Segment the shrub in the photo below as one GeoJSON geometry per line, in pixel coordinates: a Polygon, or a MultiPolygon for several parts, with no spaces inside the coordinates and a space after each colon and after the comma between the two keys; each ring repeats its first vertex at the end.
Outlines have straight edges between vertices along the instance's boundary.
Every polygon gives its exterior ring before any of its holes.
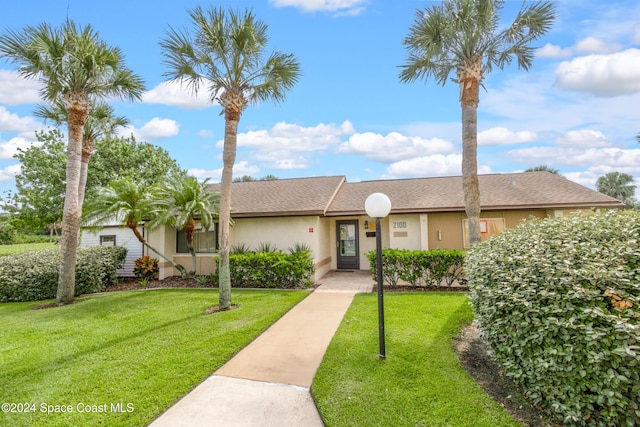
{"type": "Polygon", "coordinates": [[[531,220],[473,247],[467,254],[465,269],[471,291],[472,303],[484,335],[508,376],[523,386],[528,396],[534,403],[542,406],[567,424],[597,426],[613,425],[624,426],[640,425],[640,309],[640,213],[631,211],[610,212],[573,216],[559,219],[531,220]]]}
{"type": "MultiPolygon", "coordinates": [[[[313,268],[313,262],[310,256],[311,251],[305,250],[289,254],[278,252],[253,252],[229,255],[231,283],[233,287],[245,288],[249,287],[266,288],[292,288],[307,287],[312,284],[313,268]]],[[[215,257],[215,262],[219,268],[219,258],[215,257]]],[[[218,278],[216,274],[214,284],[218,285],[218,278]]]]}
{"type": "Polygon", "coordinates": [[[135,277],[141,279],[150,280],[154,280],[159,271],[158,259],[150,257],[145,255],[139,258],[134,261],[134,267],[133,272],[135,277]]]}
{"type": "MultiPolygon", "coordinates": [[[[465,255],[464,251],[453,249],[442,249],[422,251],[416,250],[390,249],[383,249],[382,253],[383,269],[383,283],[396,288],[400,280],[406,282],[412,287],[436,287],[444,285],[451,287],[455,282],[460,283],[464,282],[462,267],[465,255]]],[[[377,280],[376,254],[375,250],[365,254],[370,263],[370,268],[373,279],[377,280]]]]}
{"type": "MultiPolygon", "coordinates": [[[[45,250],[25,252],[0,258],[0,302],[19,301],[31,301],[55,298],[57,289],[60,254],[59,247],[45,250]]],[[[75,295],[104,291],[105,286],[116,281],[116,270],[123,265],[127,252],[125,248],[116,246],[96,246],[79,248],[77,257],[75,295]]]]}

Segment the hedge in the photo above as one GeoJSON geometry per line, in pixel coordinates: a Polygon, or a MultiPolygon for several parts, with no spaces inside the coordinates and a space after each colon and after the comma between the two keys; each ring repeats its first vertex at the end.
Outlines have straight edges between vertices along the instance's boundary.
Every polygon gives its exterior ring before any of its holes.
{"type": "MultiPolygon", "coordinates": [[[[463,265],[465,252],[457,249],[417,250],[389,249],[383,249],[382,253],[383,269],[383,283],[393,288],[397,287],[401,280],[405,282],[412,287],[439,287],[445,285],[449,287],[456,283],[460,284],[465,282],[463,275],[463,265]]],[[[370,269],[373,279],[377,281],[376,250],[365,253],[370,263],[370,269]]]]}
{"type": "MultiPolygon", "coordinates": [[[[314,271],[310,250],[301,250],[290,254],[286,254],[282,252],[256,252],[238,253],[229,255],[230,266],[231,286],[241,288],[305,288],[311,285],[314,271]]],[[[212,279],[217,283],[218,275],[212,275],[212,279]]],[[[216,266],[219,267],[219,258],[215,257],[216,266]]]]}
{"type": "Polygon", "coordinates": [[[465,267],[474,310],[483,334],[508,376],[523,387],[532,402],[543,407],[565,424],[595,426],[640,426],[640,213],[632,211],[610,212],[576,215],[559,219],[531,220],[473,247],[467,254],[465,267]]]}
{"type": "MultiPolygon", "coordinates": [[[[55,298],[58,284],[58,272],[60,260],[60,248],[54,248],[38,251],[32,251],[6,256],[0,258],[0,302],[21,301],[34,301],[55,298]]],[[[96,246],[78,248],[76,271],[75,295],[103,291],[107,284],[117,282],[116,270],[123,265],[127,252],[125,248],[117,246],[96,246]]]]}

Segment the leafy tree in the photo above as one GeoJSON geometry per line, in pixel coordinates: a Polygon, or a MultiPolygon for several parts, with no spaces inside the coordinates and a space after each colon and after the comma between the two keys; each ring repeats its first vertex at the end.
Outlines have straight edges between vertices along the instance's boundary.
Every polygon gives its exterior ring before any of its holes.
{"type": "MultiPolygon", "coordinates": [[[[65,191],[64,176],[66,159],[65,144],[61,131],[56,130],[36,132],[38,143],[26,149],[18,149],[18,153],[14,156],[22,165],[20,173],[16,175],[16,186],[15,205],[6,207],[30,230],[42,229],[61,222],[65,191]]],[[[110,181],[122,178],[128,178],[145,187],[150,187],[161,177],[184,172],[166,150],[148,143],[139,143],[132,138],[104,138],[97,141],[95,151],[88,166],[88,173],[86,189],[87,198],[91,198],[99,187],[107,186],[110,181]]]]}
{"type": "Polygon", "coordinates": [[[257,179],[251,176],[247,175],[243,175],[242,177],[238,177],[233,179],[233,182],[244,182],[263,181],[276,180],[279,178],[274,175],[270,174],[263,177],[264,178],[257,179]]]}
{"type": "Polygon", "coordinates": [[[549,30],[556,16],[554,4],[549,1],[538,1],[523,5],[512,23],[502,30],[500,20],[505,0],[451,0],[416,11],[416,19],[403,43],[408,51],[408,60],[402,67],[399,77],[402,82],[412,82],[418,79],[433,77],[438,84],[444,85],[454,72],[453,81],[459,84],[462,113],[462,175],[465,209],[469,222],[470,240],[472,244],[481,241],[479,217],[480,213],[480,199],[477,172],[477,108],[479,101],[479,90],[485,76],[496,68],[502,69],[515,59],[519,68],[528,70],[532,63],[534,49],[530,44],[549,30]]]}
{"type": "Polygon", "coordinates": [[[42,84],[41,97],[49,104],[62,103],[67,111],[69,142],[67,148],[66,185],[62,225],[61,256],[56,304],[61,305],[73,303],[75,287],[75,269],[81,210],[79,202],[83,131],[91,107],[95,100],[111,97],[128,98],[132,100],[140,99],[144,86],[141,79],[124,66],[124,59],[120,49],[109,46],[101,40],[91,26],[81,28],[68,19],[60,28],[53,28],[45,22],[36,27],[28,26],[21,31],[9,30],[6,35],[0,36],[0,55],[19,65],[18,72],[25,78],[39,80],[42,84]]]}
{"type": "Polygon", "coordinates": [[[60,131],[54,129],[47,132],[43,131],[36,132],[36,138],[40,144],[24,149],[19,148],[14,157],[21,162],[21,170],[16,176],[16,190],[15,199],[17,203],[12,210],[30,230],[43,229],[50,225],[62,222],[65,188],[66,144],[60,131]]]}
{"type": "MultiPolygon", "coordinates": [[[[95,149],[97,140],[107,136],[114,136],[115,132],[118,127],[126,126],[129,123],[125,116],[116,116],[112,107],[104,102],[100,102],[91,106],[88,116],[84,124],[82,146],[81,168],[80,170],[78,203],[81,208],[85,197],[89,161],[95,149]]],[[[59,100],[51,106],[40,105],[35,112],[36,116],[52,121],[59,126],[64,123],[68,123],[68,113],[63,103],[59,100]]]]}
{"type": "Polygon", "coordinates": [[[617,199],[624,203],[629,207],[634,207],[635,205],[634,195],[636,186],[632,184],[633,182],[633,176],[626,173],[612,172],[598,178],[596,185],[598,191],[609,196],[617,199]]]}
{"type": "Polygon", "coordinates": [[[235,162],[238,124],[243,111],[249,103],[268,100],[283,101],[286,91],[294,86],[300,76],[300,66],[294,55],[273,52],[265,59],[265,51],[268,40],[267,25],[257,19],[249,8],[242,15],[233,11],[226,12],[221,8],[211,8],[205,11],[200,6],[188,12],[194,24],[193,35],[186,31],[178,31],[170,27],[165,38],[160,42],[169,71],[164,75],[169,79],[184,82],[196,93],[204,85],[211,99],[220,103],[225,120],[225,131],[223,153],[223,171],[221,176],[219,219],[220,229],[219,308],[226,311],[231,305],[231,292],[229,262],[229,234],[232,170],[235,162]]]}
{"type": "Polygon", "coordinates": [[[550,168],[549,166],[545,165],[538,165],[540,166],[531,167],[525,170],[525,172],[548,171],[546,172],[549,172],[557,175],[559,174],[559,170],[558,169],[550,168]]]}
{"type": "Polygon", "coordinates": [[[150,191],[146,186],[139,184],[128,178],[124,178],[110,182],[108,186],[100,188],[94,197],[87,199],[84,211],[84,220],[89,224],[100,224],[114,220],[124,223],[134,234],[141,243],[164,259],[180,272],[183,277],[189,276],[187,270],[181,265],[176,263],[171,259],[150,245],[139,231],[138,227],[149,209],[149,199],[150,191]]]}
{"type": "Polygon", "coordinates": [[[195,219],[198,218],[202,226],[208,230],[213,223],[212,213],[217,207],[219,195],[208,190],[207,179],[202,182],[191,176],[173,175],[156,185],[149,198],[148,211],[151,221],[147,224],[150,229],[167,224],[172,226],[179,230],[185,230],[187,246],[192,258],[192,270],[188,273],[192,276],[196,275],[197,259],[193,242],[193,236],[195,229],[195,219]]]}

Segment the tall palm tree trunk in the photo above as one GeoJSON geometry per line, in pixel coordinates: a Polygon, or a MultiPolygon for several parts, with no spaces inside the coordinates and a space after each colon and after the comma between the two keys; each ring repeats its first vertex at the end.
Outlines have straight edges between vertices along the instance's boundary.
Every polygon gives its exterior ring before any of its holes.
{"type": "Polygon", "coordinates": [[[462,96],[461,95],[462,118],[462,181],[466,214],[468,219],[469,236],[470,244],[472,245],[481,241],[480,218],[481,207],[480,202],[480,194],[477,167],[477,109],[479,102],[479,89],[480,83],[477,78],[469,77],[460,81],[462,96]]]}
{"type": "Polygon", "coordinates": [[[86,109],[73,104],[69,108],[69,119],[68,123],[69,133],[69,143],[67,149],[66,182],[65,199],[63,210],[62,232],[58,284],[56,298],[56,305],[69,304],[73,302],[75,291],[75,267],[77,256],[77,246],[81,213],[81,207],[78,202],[82,151],[83,129],[88,113],[86,109]]]}
{"type": "Polygon", "coordinates": [[[219,226],[220,228],[219,240],[220,248],[219,253],[220,259],[218,277],[219,275],[219,309],[224,310],[229,308],[231,304],[231,290],[229,256],[230,249],[229,238],[230,210],[231,204],[231,185],[233,177],[233,166],[235,162],[237,138],[237,130],[240,117],[240,112],[228,107],[225,112],[225,130],[223,154],[223,170],[221,179],[220,196],[219,226]]]}
{"type": "Polygon", "coordinates": [[[192,258],[192,269],[190,272],[190,274],[195,276],[197,269],[197,258],[193,241],[193,236],[195,229],[195,222],[192,217],[185,225],[184,229],[185,231],[187,246],[189,252],[192,258]]]}

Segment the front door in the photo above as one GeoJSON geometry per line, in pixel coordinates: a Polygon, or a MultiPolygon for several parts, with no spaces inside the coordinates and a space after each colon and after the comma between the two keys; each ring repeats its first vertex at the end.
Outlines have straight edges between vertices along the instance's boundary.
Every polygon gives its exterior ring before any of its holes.
{"type": "Polygon", "coordinates": [[[358,220],[340,220],[336,221],[337,241],[337,269],[348,269],[359,270],[359,259],[358,226],[358,220]]]}

